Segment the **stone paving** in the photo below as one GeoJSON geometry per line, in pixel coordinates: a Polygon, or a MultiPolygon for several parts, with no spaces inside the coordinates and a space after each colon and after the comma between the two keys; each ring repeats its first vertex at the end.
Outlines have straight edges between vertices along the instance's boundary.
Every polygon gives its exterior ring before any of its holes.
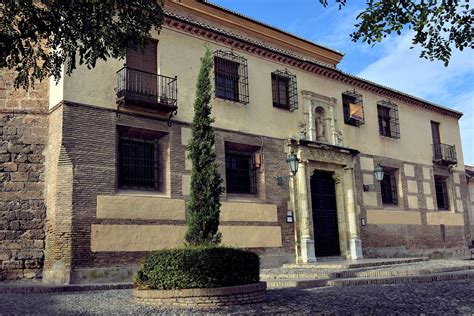
{"type": "Polygon", "coordinates": [[[188,309],[172,310],[160,309],[136,303],[131,296],[131,290],[116,290],[62,293],[20,294],[0,294],[0,314],[78,314],[133,314],[137,315],[150,314],[265,314],[357,314],[363,315],[378,314],[417,314],[421,313],[448,314],[474,314],[474,280],[465,280],[412,284],[330,287],[307,289],[273,289],[267,291],[267,297],[264,303],[219,308],[211,310],[205,309],[188,309]]]}

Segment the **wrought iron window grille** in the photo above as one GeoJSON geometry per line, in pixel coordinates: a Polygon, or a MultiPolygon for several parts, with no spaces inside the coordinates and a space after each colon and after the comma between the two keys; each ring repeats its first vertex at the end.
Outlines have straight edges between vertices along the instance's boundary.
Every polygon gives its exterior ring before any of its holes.
{"type": "Polygon", "coordinates": [[[382,200],[383,204],[393,205],[397,205],[398,203],[398,196],[395,173],[394,171],[387,171],[384,173],[384,177],[380,184],[381,188],[381,190],[382,200]]]}
{"type": "Polygon", "coordinates": [[[298,109],[298,96],[296,75],[292,74],[286,69],[284,70],[277,70],[272,72],[271,76],[272,82],[272,86],[273,106],[279,108],[286,109],[292,111],[298,109]]]}
{"type": "Polygon", "coordinates": [[[398,106],[394,103],[389,100],[384,100],[377,102],[378,120],[379,127],[379,131],[380,135],[387,137],[398,139],[400,138],[400,133],[398,111],[398,106]]]}
{"type": "Polygon", "coordinates": [[[439,176],[435,176],[435,186],[436,198],[438,209],[439,210],[449,210],[449,200],[447,184],[447,179],[444,177],[439,176]]]}
{"type": "Polygon", "coordinates": [[[225,160],[226,174],[226,193],[249,194],[257,194],[257,169],[254,163],[254,153],[230,150],[226,150],[225,154],[226,156],[225,160]]]}
{"type": "Polygon", "coordinates": [[[216,50],[214,54],[215,96],[219,98],[248,105],[249,101],[248,69],[247,62],[245,58],[236,54],[232,51],[228,51],[216,50]]]}
{"type": "Polygon", "coordinates": [[[348,90],[342,94],[343,106],[344,120],[345,124],[352,125],[357,127],[363,124],[365,124],[365,120],[363,102],[362,94],[358,93],[355,89],[352,91],[348,90]]]}
{"type": "Polygon", "coordinates": [[[158,141],[149,141],[140,139],[124,137],[119,137],[119,187],[124,188],[130,188],[152,190],[159,190],[159,146],[158,141]]]}

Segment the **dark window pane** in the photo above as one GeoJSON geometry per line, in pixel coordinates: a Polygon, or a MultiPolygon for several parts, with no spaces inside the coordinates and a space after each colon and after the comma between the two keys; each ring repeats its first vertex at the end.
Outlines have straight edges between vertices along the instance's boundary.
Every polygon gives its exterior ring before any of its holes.
{"type": "Polygon", "coordinates": [[[289,108],[289,79],[283,77],[276,74],[272,74],[272,84],[273,102],[274,106],[279,107],[285,108],[289,108]]]}
{"type": "Polygon", "coordinates": [[[381,189],[382,199],[383,204],[390,204],[394,205],[398,204],[397,190],[396,183],[395,174],[392,172],[385,172],[384,177],[380,184],[381,185],[381,189]]]}
{"type": "Polygon", "coordinates": [[[446,179],[447,178],[435,176],[435,185],[436,197],[437,205],[439,210],[448,210],[449,208],[449,204],[448,193],[446,179]]]}
{"type": "Polygon", "coordinates": [[[242,152],[226,151],[226,175],[227,193],[257,194],[256,181],[256,173],[253,167],[252,162],[252,153],[242,152]]]}
{"type": "Polygon", "coordinates": [[[225,59],[221,58],[215,57],[215,81],[216,97],[222,98],[234,101],[239,101],[239,64],[230,60],[225,59]]]}
{"type": "Polygon", "coordinates": [[[271,74],[272,86],[272,94],[273,106],[276,107],[292,111],[298,108],[297,89],[296,76],[292,74],[286,70],[276,70],[271,74]]]}
{"type": "Polygon", "coordinates": [[[393,138],[400,138],[399,122],[398,117],[398,110],[397,105],[388,101],[381,101],[377,105],[378,117],[379,129],[380,135],[393,138]]]}
{"type": "Polygon", "coordinates": [[[144,188],[157,189],[158,187],[157,154],[156,145],[152,142],[120,138],[119,143],[119,185],[122,187],[144,188]]]}
{"type": "Polygon", "coordinates": [[[279,101],[280,105],[287,107],[289,102],[288,101],[288,80],[286,80],[282,78],[280,78],[279,83],[279,90],[278,88],[279,96],[279,101]]]}

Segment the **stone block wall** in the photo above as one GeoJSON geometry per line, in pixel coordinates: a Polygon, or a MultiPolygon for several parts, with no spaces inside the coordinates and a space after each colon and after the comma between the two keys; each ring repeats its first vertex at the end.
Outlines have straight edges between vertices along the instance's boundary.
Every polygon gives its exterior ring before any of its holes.
{"type": "Polygon", "coordinates": [[[46,209],[43,196],[44,186],[44,168],[45,159],[44,155],[48,125],[47,120],[48,98],[47,82],[39,83],[27,92],[21,89],[15,90],[13,86],[14,73],[9,71],[0,70],[0,280],[21,279],[29,279],[41,277],[43,263],[45,238],[44,225],[46,214],[46,209]]]}
{"type": "Polygon", "coordinates": [[[434,258],[466,255],[467,243],[470,238],[468,222],[467,201],[467,184],[459,171],[449,171],[447,167],[417,164],[387,158],[361,154],[358,160],[356,171],[357,197],[360,208],[360,217],[366,219],[367,226],[361,227],[361,238],[365,257],[393,257],[416,256],[429,256],[434,258]],[[398,201],[397,205],[383,205],[381,196],[380,185],[375,179],[373,173],[374,166],[378,164],[395,169],[398,201]],[[438,210],[436,203],[434,174],[446,176],[448,182],[449,210],[438,210]],[[363,184],[375,184],[375,191],[363,192],[363,184]]]}

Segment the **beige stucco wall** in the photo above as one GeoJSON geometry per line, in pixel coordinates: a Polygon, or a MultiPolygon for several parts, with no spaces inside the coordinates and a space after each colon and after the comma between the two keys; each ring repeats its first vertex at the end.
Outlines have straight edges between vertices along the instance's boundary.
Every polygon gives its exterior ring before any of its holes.
{"type": "Polygon", "coordinates": [[[430,212],[426,214],[427,218],[427,224],[430,225],[439,225],[443,224],[447,226],[463,226],[464,224],[464,218],[463,214],[445,212],[447,213],[437,212],[430,212]]]}
{"type": "Polygon", "coordinates": [[[152,197],[126,196],[97,196],[97,218],[106,219],[131,219],[164,220],[185,220],[185,204],[184,200],[152,197]]]}
{"type": "MultiPolygon", "coordinates": [[[[184,237],[186,230],[186,226],[182,225],[115,225],[93,224],[91,228],[91,250],[94,252],[123,252],[150,251],[174,247],[178,247],[184,245],[184,237]]],[[[281,227],[277,226],[220,226],[219,229],[222,234],[222,245],[229,246],[247,248],[274,247],[282,247],[281,227]]]]}
{"type": "MultiPolygon", "coordinates": [[[[135,219],[158,220],[185,220],[185,201],[182,199],[174,199],[158,197],[150,195],[141,196],[125,195],[99,195],[97,198],[97,219],[135,219]]],[[[277,222],[277,208],[275,204],[267,204],[247,202],[222,202],[220,213],[220,221],[226,222],[277,222]]]]}
{"type": "Polygon", "coordinates": [[[397,211],[391,210],[387,211],[381,210],[367,210],[367,224],[392,224],[415,225],[421,225],[421,216],[420,212],[408,211],[397,211]]]}
{"type": "MultiPolygon", "coordinates": [[[[401,139],[393,139],[380,136],[378,132],[377,109],[376,102],[385,98],[366,91],[360,91],[363,95],[365,118],[365,124],[358,128],[344,124],[342,108],[341,93],[353,87],[294,68],[233,49],[236,53],[246,58],[248,62],[248,70],[250,103],[246,105],[213,98],[213,114],[216,118],[214,126],[222,128],[254,134],[283,138],[299,135],[298,122],[304,122],[303,105],[301,91],[306,90],[337,98],[336,115],[338,124],[344,135],[344,145],[357,149],[366,154],[389,157],[415,163],[432,164],[431,135],[430,120],[440,122],[441,142],[457,146],[458,166],[463,166],[463,161],[458,120],[429,111],[409,106],[398,101],[401,139]],[[297,76],[299,99],[299,109],[293,112],[274,108],[272,102],[270,73],[275,70],[286,68],[297,76]]],[[[203,53],[205,41],[199,38],[173,30],[164,28],[159,36],[158,53],[158,72],[164,75],[178,77],[178,98],[179,112],[175,119],[188,122],[192,122],[195,85],[200,64],[199,60],[203,53]]],[[[95,69],[91,70],[79,66],[72,76],[64,78],[63,99],[70,101],[116,109],[115,94],[116,72],[123,66],[124,60],[110,60],[106,63],[98,62],[95,69]]],[[[208,43],[213,50],[230,48],[212,43],[208,43]]]]}
{"type": "Polygon", "coordinates": [[[220,212],[220,221],[230,221],[253,222],[277,222],[277,209],[276,205],[272,204],[250,203],[227,202],[223,202],[220,212]]]}
{"type": "Polygon", "coordinates": [[[52,77],[50,77],[49,82],[49,107],[50,109],[65,99],[64,96],[64,79],[65,81],[64,72],[64,67],[62,67],[61,74],[61,78],[57,83],[56,80],[52,77]]]}

